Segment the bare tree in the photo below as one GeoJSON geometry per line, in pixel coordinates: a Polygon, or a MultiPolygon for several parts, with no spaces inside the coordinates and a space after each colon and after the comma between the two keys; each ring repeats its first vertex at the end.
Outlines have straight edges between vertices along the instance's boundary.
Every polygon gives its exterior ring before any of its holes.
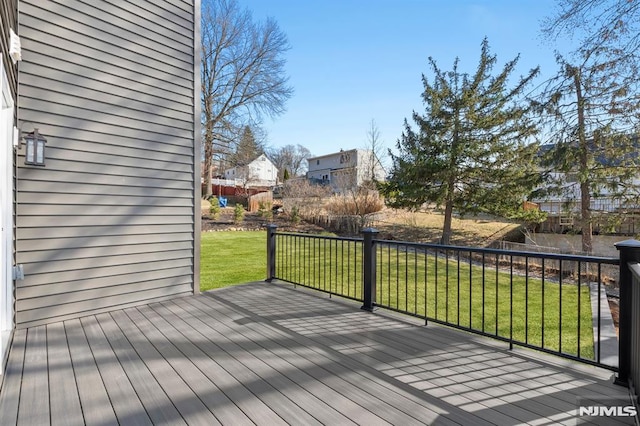
{"type": "Polygon", "coordinates": [[[276,116],[284,112],[284,105],[293,93],[284,70],[285,61],[284,54],[289,48],[287,38],[272,18],[257,24],[248,10],[241,10],[236,0],[203,0],[201,29],[202,37],[202,114],[204,138],[204,171],[207,196],[211,191],[211,169],[216,155],[231,151],[230,146],[240,135],[246,123],[259,122],[264,115],[276,116]]]}
{"type": "Polygon", "coordinates": [[[311,155],[310,151],[305,147],[299,144],[294,146],[290,144],[279,148],[272,149],[268,155],[271,160],[278,169],[280,181],[284,180],[285,169],[287,170],[290,177],[294,177],[303,176],[306,172],[306,159],[310,157],[311,155]]]}
{"type": "Polygon", "coordinates": [[[550,40],[555,40],[562,36],[579,37],[579,50],[596,51],[615,54],[616,59],[634,60],[634,55],[640,48],[640,2],[636,0],[558,0],[556,12],[542,22],[542,34],[550,40]]]}
{"type": "Polygon", "coordinates": [[[640,47],[640,2],[625,0],[558,0],[559,11],[544,23],[541,33],[553,41],[563,35],[571,37],[577,35],[581,38],[576,48],[566,56],[557,54],[559,73],[547,82],[547,86],[539,97],[540,110],[546,113],[544,126],[547,131],[551,148],[546,154],[545,163],[557,177],[550,187],[559,192],[568,186],[567,177],[571,177],[579,188],[582,250],[589,253],[592,249],[592,198],[603,192],[613,199],[638,198],[640,187],[634,183],[640,163],[637,154],[637,136],[640,114],[640,76],[638,51],[640,47]]]}
{"type": "Polygon", "coordinates": [[[380,132],[374,119],[372,119],[366,134],[367,136],[365,149],[366,149],[368,158],[364,159],[363,164],[365,168],[363,178],[366,185],[374,189],[385,169],[384,162],[387,157],[387,148],[385,147],[380,135],[380,132]]]}

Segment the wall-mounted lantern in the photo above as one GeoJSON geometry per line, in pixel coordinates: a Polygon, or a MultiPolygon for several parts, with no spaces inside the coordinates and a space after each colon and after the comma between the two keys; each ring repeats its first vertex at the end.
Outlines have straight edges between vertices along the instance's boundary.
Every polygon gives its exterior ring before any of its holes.
{"type": "Polygon", "coordinates": [[[45,150],[46,138],[40,135],[36,127],[33,132],[26,134],[24,137],[26,147],[25,158],[25,165],[45,166],[45,150]]]}

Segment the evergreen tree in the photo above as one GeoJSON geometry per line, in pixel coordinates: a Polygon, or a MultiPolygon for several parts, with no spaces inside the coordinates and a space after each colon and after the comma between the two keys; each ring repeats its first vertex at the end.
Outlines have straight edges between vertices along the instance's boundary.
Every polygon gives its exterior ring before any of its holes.
{"type": "Polygon", "coordinates": [[[533,186],[538,176],[533,169],[533,157],[537,148],[532,144],[527,145],[537,128],[529,117],[529,109],[520,102],[522,92],[538,72],[537,68],[520,78],[512,88],[508,81],[518,61],[518,57],[506,64],[500,73],[495,76],[491,74],[497,58],[489,53],[488,40],[484,39],[481,46],[481,55],[477,70],[472,76],[458,71],[458,58],[454,62],[452,71],[442,71],[433,59],[428,58],[434,78],[422,77],[424,89],[422,96],[426,111],[423,115],[413,112],[413,119],[418,127],[415,131],[405,119],[405,130],[397,144],[399,154],[395,155],[390,151],[392,166],[389,180],[382,187],[388,203],[394,207],[417,208],[428,202],[446,208],[441,243],[450,243],[452,215],[454,210],[461,214],[485,212],[502,215],[512,215],[521,210],[522,202],[533,186]]]}
{"type": "Polygon", "coordinates": [[[249,126],[245,126],[241,137],[234,151],[227,159],[229,165],[233,167],[244,166],[259,157],[264,151],[263,147],[257,140],[253,131],[249,126]]]}

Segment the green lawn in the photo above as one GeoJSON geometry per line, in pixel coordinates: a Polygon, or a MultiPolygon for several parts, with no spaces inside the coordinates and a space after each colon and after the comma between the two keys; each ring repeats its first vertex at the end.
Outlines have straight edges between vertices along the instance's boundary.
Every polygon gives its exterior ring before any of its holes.
{"type": "Polygon", "coordinates": [[[201,236],[201,291],[260,280],[264,280],[266,276],[266,231],[247,231],[243,232],[231,231],[223,231],[221,232],[204,232],[201,236]]]}

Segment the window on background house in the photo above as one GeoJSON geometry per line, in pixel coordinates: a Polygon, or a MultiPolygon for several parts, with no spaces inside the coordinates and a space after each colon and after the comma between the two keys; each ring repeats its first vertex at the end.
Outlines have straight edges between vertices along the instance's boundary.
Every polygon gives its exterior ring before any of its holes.
{"type": "Polygon", "coordinates": [[[318,160],[316,160],[316,165],[319,165],[320,163],[320,161],[318,160]]]}

